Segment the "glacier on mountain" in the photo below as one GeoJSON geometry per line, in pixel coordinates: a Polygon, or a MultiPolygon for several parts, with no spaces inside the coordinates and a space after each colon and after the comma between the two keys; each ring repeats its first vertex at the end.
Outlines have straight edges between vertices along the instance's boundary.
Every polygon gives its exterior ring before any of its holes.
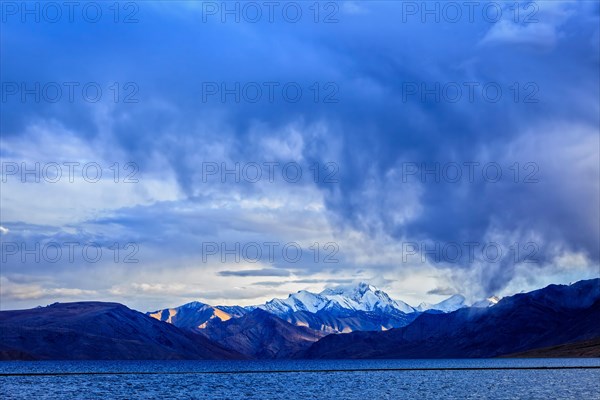
{"type": "MultiPolygon", "coordinates": [[[[285,299],[275,298],[263,304],[252,306],[213,306],[196,301],[181,306],[147,313],[152,317],[175,325],[179,327],[195,330],[204,330],[212,325],[227,321],[233,318],[241,318],[257,309],[262,309],[294,325],[308,327],[315,330],[330,333],[350,332],[357,330],[384,330],[401,327],[407,325],[423,312],[438,312],[449,313],[468,306],[464,296],[456,294],[441,302],[434,304],[422,303],[415,308],[402,301],[393,299],[385,292],[365,282],[361,282],[355,285],[327,288],[319,293],[314,293],[304,290],[291,294],[285,299]]],[[[473,304],[477,307],[488,307],[496,304],[499,298],[491,297],[473,304]]]]}
{"type": "Polygon", "coordinates": [[[274,299],[258,307],[277,315],[281,316],[301,311],[305,311],[313,313],[323,310],[333,311],[338,310],[343,310],[377,312],[388,312],[399,311],[406,314],[415,312],[414,308],[403,302],[393,300],[384,292],[366,283],[362,282],[355,286],[342,286],[334,288],[328,288],[317,294],[302,290],[294,294],[290,294],[287,299],[274,299]]]}

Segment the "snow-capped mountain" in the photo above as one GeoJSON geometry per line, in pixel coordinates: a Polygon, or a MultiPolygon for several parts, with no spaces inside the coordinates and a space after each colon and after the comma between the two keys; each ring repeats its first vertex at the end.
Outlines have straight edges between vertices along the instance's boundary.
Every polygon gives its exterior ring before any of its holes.
{"type": "Polygon", "coordinates": [[[294,325],[308,327],[315,330],[330,333],[350,332],[358,330],[371,331],[385,330],[404,326],[413,321],[418,314],[414,308],[403,302],[391,299],[388,294],[367,283],[362,282],[353,286],[341,286],[333,288],[328,288],[319,293],[314,293],[303,290],[290,295],[285,299],[274,299],[256,307],[265,310],[294,325]]]}
{"type": "Polygon", "coordinates": [[[496,304],[500,301],[500,298],[496,296],[492,296],[482,300],[478,301],[473,304],[472,307],[475,307],[482,308],[494,306],[496,304]]]}
{"type": "MultiPolygon", "coordinates": [[[[499,300],[493,296],[481,302],[481,307],[462,308],[454,312],[414,312],[406,314],[394,308],[387,312],[378,312],[393,303],[375,289],[362,283],[356,287],[326,290],[324,294],[291,296],[300,302],[290,301],[295,305],[304,304],[304,311],[294,311],[286,320],[257,307],[212,306],[199,302],[192,302],[179,307],[166,309],[144,315],[117,303],[95,302],[56,303],[27,310],[0,311],[0,360],[125,359],[172,359],[319,358],[465,358],[496,357],[504,355],[598,357],[600,350],[600,281],[596,278],[567,285],[551,285],[535,291],[506,297],[499,300]],[[347,299],[360,303],[361,308],[375,311],[352,310],[345,308],[328,309],[313,301],[328,296],[341,296],[343,301],[336,297],[325,304],[354,304],[347,299]],[[342,335],[328,333],[350,332],[342,335]],[[68,340],[59,340],[67,334],[68,340]]],[[[439,307],[449,309],[461,303],[460,297],[456,297],[439,307]]]]}
{"type": "Polygon", "coordinates": [[[367,283],[361,282],[355,287],[340,287],[333,289],[326,289],[320,293],[332,303],[330,304],[336,304],[343,308],[364,311],[375,311],[388,312],[394,310],[406,313],[412,313],[416,309],[401,301],[397,300],[393,300],[384,292],[367,283]]]}
{"type": "Polygon", "coordinates": [[[465,303],[465,297],[458,294],[456,294],[443,301],[439,303],[435,304],[421,303],[417,308],[416,306],[416,311],[422,312],[429,311],[439,311],[447,313],[455,311],[459,309],[467,306],[465,303]]]}
{"type": "Polygon", "coordinates": [[[362,282],[355,286],[342,286],[335,288],[328,288],[317,294],[302,290],[294,294],[290,294],[287,299],[274,299],[262,305],[256,306],[279,316],[286,316],[295,312],[303,312],[316,313],[322,310],[331,311],[341,310],[375,312],[401,312],[406,314],[415,312],[414,308],[403,302],[393,300],[384,292],[366,283],[362,282]]]}
{"type": "Polygon", "coordinates": [[[325,307],[327,300],[319,295],[303,290],[301,290],[295,294],[291,294],[285,299],[273,299],[264,304],[256,306],[255,308],[259,308],[279,316],[289,314],[298,311],[306,311],[311,313],[315,313],[325,307]]]}
{"type": "MultiPolygon", "coordinates": [[[[275,298],[263,304],[245,307],[235,306],[213,306],[196,301],[181,306],[148,313],[153,318],[176,325],[177,327],[200,331],[213,328],[217,329],[218,324],[236,318],[242,318],[257,309],[266,311],[293,325],[327,333],[351,332],[356,330],[369,331],[378,331],[402,327],[410,323],[423,312],[451,312],[467,306],[463,296],[455,295],[437,304],[422,303],[416,308],[402,301],[393,299],[385,292],[365,282],[361,282],[355,285],[328,288],[318,293],[301,290],[283,299],[275,298]]],[[[486,307],[494,303],[488,299],[488,303],[479,306],[486,307]]]]}
{"type": "Polygon", "coordinates": [[[529,350],[534,351],[524,356],[572,356],[581,357],[585,354],[594,357],[600,353],[600,278],[580,281],[572,285],[551,285],[533,292],[521,293],[503,298],[493,307],[461,309],[450,313],[426,313],[419,316],[416,321],[404,327],[384,332],[357,332],[341,335],[328,335],[313,344],[304,355],[305,358],[322,359],[356,359],[397,358],[406,359],[429,358],[467,358],[496,357],[504,355],[520,356],[529,350]],[[576,351],[566,349],[576,343],[580,346],[576,351]]]}

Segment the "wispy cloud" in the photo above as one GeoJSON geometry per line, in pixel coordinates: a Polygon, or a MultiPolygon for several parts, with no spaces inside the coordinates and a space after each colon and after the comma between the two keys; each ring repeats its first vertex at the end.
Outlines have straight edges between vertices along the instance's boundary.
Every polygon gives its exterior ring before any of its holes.
{"type": "Polygon", "coordinates": [[[279,276],[286,277],[292,274],[288,271],[279,269],[275,269],[271,268],[272,269],[265,269],[243,270],[236,270],[238,271],[227,270],[218,272],[218,275],[223,276],[251,277],[279,276]]]}
{"type": "Polygon", "coordinates": [[[436,295],[452,295],[457,293],[458,292],[454,289],[449,287],[437,287],[433,289],[432,289],[427,292],[427,294],[436,295]]]}

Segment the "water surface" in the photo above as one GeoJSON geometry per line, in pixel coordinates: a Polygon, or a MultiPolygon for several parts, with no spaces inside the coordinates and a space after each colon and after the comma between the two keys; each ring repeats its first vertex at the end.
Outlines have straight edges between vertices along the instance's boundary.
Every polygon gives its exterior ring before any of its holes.
{"type": "Polygon", "coordinates": [[[351,399],[395,399],[402,398],[425,399],[462,399],[466,398],[527,399],[600,399],[600,359],[487,359],[483,360],[342,360],[246,361],[84,361],[0,362],[0,389],[3,399],[125,399],[135,398],[162,399],[232,399],[245,398],[268,399],[319,399],[328,398],[351,399]]]}

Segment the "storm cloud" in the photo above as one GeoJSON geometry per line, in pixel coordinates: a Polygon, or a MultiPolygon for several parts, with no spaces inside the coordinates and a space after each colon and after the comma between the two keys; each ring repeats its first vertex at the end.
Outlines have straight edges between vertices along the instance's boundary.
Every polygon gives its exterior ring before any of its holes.
{"type": "MultiPolygon", "coordinates": [[[[138,245],[137,264],[128,265],[108,259],[83,266],[64,260],[52,263],[13,256],[2,270],[7,279],[25,272],[34,278],[52,272],[53,279],[35,283],[37,297],[77,293],[121,296],[113,289],[127,283],[185,279],[185,272],[195,275],[199,292],[253,284],[253,277],[281,277],[289,290],[378,277],[396,297],[439,295],[459,292],[479,297],[538,283],[530,271],[564,280],[598,275],[600,258],[599,5],[592,2],[539,2],[534,22],[515,22],[506,3],[502,19],[492,22],[477,14],[473,21],[422,21],[420,15],[407,15],[403,2],[339,2],[333,23],[315,23],[310,13],[300,21],[223,22],[200,5],[140,3],[137,24],[71,22],[24,24],[16,17],[3,24],[1,63],[4,89],[50,82],[96,83],[105,94],[95,103],[76,94],[74,100],[34,101],[31,95],[14,94],[2,100],[2,163],[11,165],[76,162],[100,164],[104,173],[100,181],[22,183],[18,173],[3,180],[1,229],[3,242],[28,243],[69,242],[138,245]],[[278,243],[276,255],[237,264],[205,258],[202,251],[204,242],[223,243],[226,249],[250,243],[278,243]],[[478,243],[474,258],[465,250],[455,261],[443,252],[450,247],[471,248],[464,243],[478,243]],[[128,162],[135,164],[137,183],[123,183],[128,162]],[[292,242],[303,251],[300,259],[280,251],[292,242]],[[496,243],[503,251],[500,257],[481,252],[496,243]],[[119,163],[119,182],[115,183],[114,163],[119,163]],[[119,101],[115,101],[115,82],[119,82],[119,101]],[[89,273],[72,275],[76,267],[89,273]],[[420,282],[415,290],[409,275],[420,282]],[[522,264],[529,255],[536,263],[522,264]]],[[[3,307],[24,303],[21,288],[3,289],[3,307]]],[[[240,300],[251,302],[273,293],[252,290],[252,301],[246,291],[240,300]]]]}

